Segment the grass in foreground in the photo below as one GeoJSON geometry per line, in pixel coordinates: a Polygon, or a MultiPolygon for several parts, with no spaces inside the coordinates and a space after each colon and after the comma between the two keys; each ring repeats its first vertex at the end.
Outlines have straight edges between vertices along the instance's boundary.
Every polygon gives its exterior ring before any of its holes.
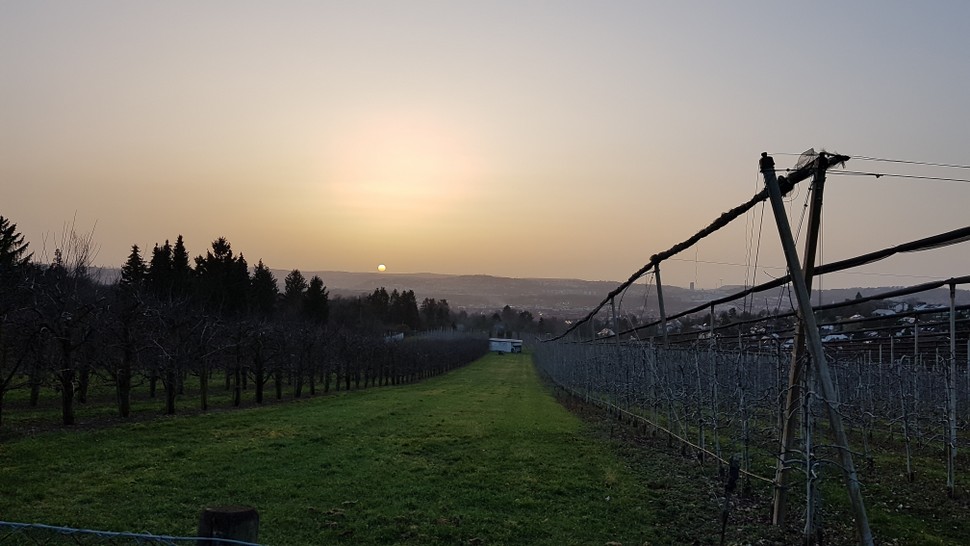
{"type": "Polygon", "coordinates": [[[259,409],[166,419],[93,431],[50,432],[0,445],[0,519],[119,531],[148,531],[160,534],[193,535],[201,507],[217,504],[255,505],[261,516],[260,542],[277,545],[344,543],[367,544],[540,544],[669,543],[654,534],[655,512],[648,507],[669,501],[670,490],[645,485],[604,443],[587,434],[580,421],[560,406],[540,385],[528,355],[489,356],[461,370],[416,385],[368,390],[259,409]]]}

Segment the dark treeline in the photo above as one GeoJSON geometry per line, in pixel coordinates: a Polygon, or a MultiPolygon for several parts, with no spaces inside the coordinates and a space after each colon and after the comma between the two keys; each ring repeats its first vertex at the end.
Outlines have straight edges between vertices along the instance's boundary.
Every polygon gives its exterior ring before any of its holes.
{"type": "Polygon", "coordinates": [[[161,397],[165,413],[171,415],[189,390],[200,409],[207,410],[215,389],[230,393],[233,406],[242,404],[245,392],[255,402],[343,390],[404,383],[439,374],[472,361],[487,352],[486,341],[456,334],[400,338],[398,334],[459,329],[446,300],[424,299],[419,305],[412,290],[387,292],[383,287],[359,298],[331,298],[322,279],[293,270],[283,280],[282,291],[272,272],[260,260],[251,270],[242,253],[236,254],[226,238],[216,239],[204,254],[191,259],[182,237],[155,247],[147,256],[134,244],[117,283],[108,286],[90,277],[92,238],[71,232],[60,244],[49,264],[34,263],[28,244],[10,221],[0,215],[0,424],[7,394],[18,389],[31,407],[52,393],[58,397],[63,425],[74,424],[76,404],[86,404],[92,384],[113,386],[118,416],[131,415],[133,392],[139,389],[151,398],[161,397]]]}

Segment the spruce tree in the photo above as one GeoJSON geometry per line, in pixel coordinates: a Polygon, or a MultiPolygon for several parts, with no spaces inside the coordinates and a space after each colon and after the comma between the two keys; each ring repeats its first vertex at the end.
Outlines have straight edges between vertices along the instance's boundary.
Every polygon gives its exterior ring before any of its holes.
{"type": "Polygon", "coordinates": [[[28,251],[29,243],[25,242],[22,234],[17,232],[17,226],[4,217],[0,215],[0,286],[7,287],[20,281],[32,256],[28,251]]]}
{"type": "Polygon", "coordinates": [[[298,269],[294,269],[284,278],[284,299],[288,307],[292,309],[297,309],[300,304],[303,300],[304,295],[308,287],[307,281],[303,274],[298,269]]]}
{"type": "Polygon", "coordinates": [[[320,276],[315,275],[311,278],[304,301],[304,312],[308,319],[315,323],[322,324],[327,322],[329,311],[329,295],[320,276]]]}
{"type": "Polygon", "coordinates": [[[220,237],[212,242],[211,249],[205,256],[196,256],[196,276],[199,280],[203,299],[217,308],[229,313],[236,312],[242,310],[247,302],[250,281],[248,273],[248,266],[242,253],[238,258],[234,256],[229,241],[224,237],[220,237]]]}
{"type": "Polygon", "coordinates": [[[153,249],[148,269],[148,283],[155,295],[161,298],[166,298],[171,296],[172,283],[172,247],[167,239],[164,245],[160,246],[156,243],[153,249]]]}
{"type": "Polygon", "coordinates": [[[275,277],[269,269],[260,259],[254,269],[251,281],[251,288],[250,292],[253,310],[258,314],[264,316],[268,316],[274,311],[275,305],[279,295],[278,285],[275,277]]]}
{"type": "Polygon", "coordinates": [[[140,253],[140,249],[137,244],[133,244],[131,248],[131,252],[121,270],[121,276],[118,284],[123,287],[136,290],[141,288],[148,276],[148,268],[140,253]]]}
{"type": "Polygon", "coordinates": [[[175,244],[172,248],[171,265],[171,276],[173,292],[178,295],[184,296],[190,292],[193,271],[190,264],[190,258],[184,243],[183,237],[180,233],[177,238],[175,244]]]}

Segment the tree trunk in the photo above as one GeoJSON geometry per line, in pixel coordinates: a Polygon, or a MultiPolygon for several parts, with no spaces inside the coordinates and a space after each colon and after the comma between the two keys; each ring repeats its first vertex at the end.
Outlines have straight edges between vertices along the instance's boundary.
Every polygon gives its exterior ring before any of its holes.
{"type": "Polygon", "coordinates": [[[129,348],[125,348],[121,364],[118,370],[116,392],[117,392],[119,415],[123,418],[127,418],[130,414],[131,367],[131,352],[129,348]]]}
{"type": "Polygon", "coordinates": [[[300,398],[302,395],[302,391],[304,379],[304,367],[301,363],[297,369],[295,374],[294,389],[294,398],[300,398]]]}
{"type": "Polygon", "coordinates": [[[87,402],[87,394],[90,381],[90,366],[87,364],[83,364],[79,369],[78,402],[84,404],[87,402]]]}
{"type": "Polygon", "coordinates": [[[177,389],[177,374],[173,367],[170,365],[166,372],[166,378],[164,382],[166,401],[166,409],[165,413],[168,415],[175,415],[175,400],[177,389]]]}
{"type": "Polygon", "coordinates": [[[255,398],[257,404],[262,404],[264,397],[264,388],[267,379],[265,375],[264,364],[261,356],[257,355],[254,360],[254,368],[255,398]]]}
{"type": "Polygon", "coordinates": [[[149,395],[153,400],[156,396],[157,390],[157,385],[158,377],[157,368],[153,367],[151,373],[149,380],[149,395]]]}
{"type": "Polygon", "coordinates": [[[283,384],[282,369],[277,368],[274,373],[274,379],[276,395],[276,400],[281,400],[283,392],[283,384]]]}
{"type": "Polygon", "coordinates": [[[239,361],[239,355],[237,355],[237,359],[235,364],[233,378],[233,405],[236,407],[240,406],[241,402],[242,376],[241,364],[239,361]]]}
{"type": "Polygon", "coordinates": [[[200,387],[200,407],[202,411],[207,411],[208,407],[208,395],[209,371],[205,362],[203,362],[199,375],[200,387]]]}
{"type": "Polygon", "coordinates": [[[61,386],[62,401],[62,421],[63,425],[71,425],[75,424],[74,406],[74,369],[67,366],[60,371],[59,377],[61,386]]]}

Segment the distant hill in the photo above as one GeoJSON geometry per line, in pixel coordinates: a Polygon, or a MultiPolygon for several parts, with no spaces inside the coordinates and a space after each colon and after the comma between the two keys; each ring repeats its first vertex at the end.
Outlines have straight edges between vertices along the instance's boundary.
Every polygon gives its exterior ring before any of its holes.
{"type": "MultiPolygon", "coordinates": [[[[590,281],[575,279],[513,278],[484,275],[451,275],[428,273],[399,274],[394,273],[325,271],[302,271],[306,279],[319,274],[332,296],[353,297],[369,294],[381,286],[391,290],[414,290],[418,303],[425,298],[447,299],[453,310],[465,309],[468,313],[492,312],[508,305],[516,308],[563,318],[582,317],[619,285],[620,281],[590,281]]],[[[696,290],[664,285],[665,308],[672,314],[740,290],[739,286],[727,286],[710,290],[696,290]]],[[[640,282],[629,288],[620,302],[622,312],[655,317],[659,316],[655,283],[640,282]]],[[[832,303],[854,298],[857,292],[864,296],[889,290],[893,287],[873,288],[825,289],[822,295],[822,303],[832,303]]],[[[755,297],[751,306],[756,311],[766,308],[791,308],[788,294],[776,289],[755,297]]],[[[940,289],[906,298],[934,304],[948,304],[948,289],[940,289]]],[[[98,278],[105,283],[115,282],[120,274],[118,269],[97,269],[98,278]]],[[[970,304],[970,290],[957,290],[957,304],[970,304]]],[[[288,270],[272,270],[281,289],[288,270]]],[[[812,303],[817,303],[819,297],[813,293],[812,303]]],[[[739,301],[732,305],[740,309],[743,304],[739,301]]],[[[725,310],[730,306],[718,307],[717,311],[725,310]]]]}

